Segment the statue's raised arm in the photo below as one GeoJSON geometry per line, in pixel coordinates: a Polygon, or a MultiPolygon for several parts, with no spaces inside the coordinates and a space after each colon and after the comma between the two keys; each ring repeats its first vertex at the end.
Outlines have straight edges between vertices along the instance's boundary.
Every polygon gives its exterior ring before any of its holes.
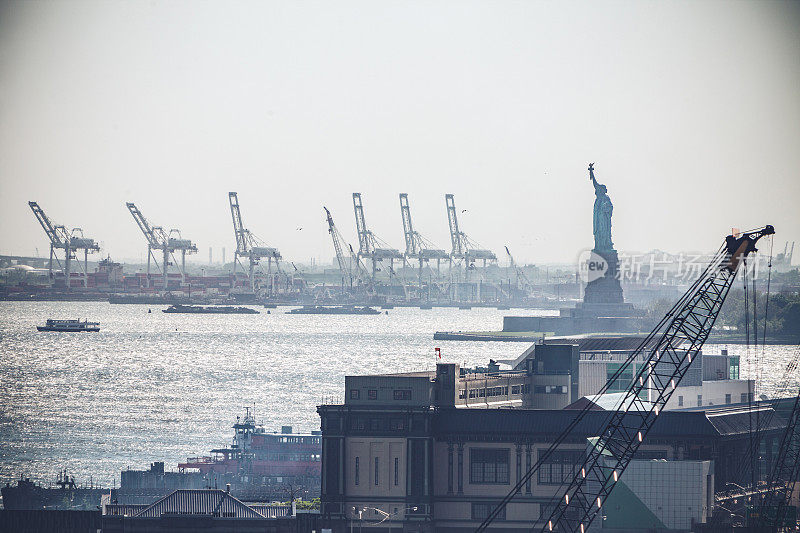
{"type": "Polygon", "coordinates": [[[593,171],[593,169],[594,163],[590,163],[588,168],[590,175],[590,180],[592,181],[593,185],[595,188],[596,191],[598,186],[599,185],[595,178],[593,171]]]}

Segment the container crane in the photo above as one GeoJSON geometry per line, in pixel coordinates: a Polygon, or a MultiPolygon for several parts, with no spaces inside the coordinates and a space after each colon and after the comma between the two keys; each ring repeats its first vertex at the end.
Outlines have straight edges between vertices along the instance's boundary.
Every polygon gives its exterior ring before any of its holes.
{"type": "Polygon", "coordinates": [[[452,249],[450,254],[451,264],[453,260],[464,260],[466,269],[473,268],[476,260],[482,260],[484,268],[488,262],[493,262],[498,259],[492,250],[480,249],[478,244],[471,240],[459,227],[456,208],[453,194],[445,194],[452,249]]]}
{"type": "Polygon", "coordinates": [[[182,238],[180,231],[175,229],[166,232],[163,227],[151,225],[133,202],[127,202],[126,206],[144,235],[148,244],[147,265],[147,286],[151,287],[150,268],[151,257],[157,268],[159,268],[158,262],[154,254],[154,250],[160,250],[162,254],[161,272],[163,279],[163,291],[168,291],[168,267],[171,263],[170,256],[175,260],[174,254],[177,250],[181,252],[181,261],[180,270],[182,283],[186,282],[185,256],[197,252],[197,246],[189,240],[182,238]]]}
{"type": "Polygon", "coordinates": [[[395,259],[403,260],[404,256],[399,250],[391,248],[368,229],[366,225],[362,201],[360,193],[353,193],[353,199],[354,211],[359,242],[359,249],[357,253],[359,259],[367,258],[371,260],[372,266],[371,276],[374,279],[378,270],[377,263],[382,262],[385,258],[389,260],[390,273],[393,272],[393,263],[395,259]]]}
{"type": "Polygon", "coordinates": [[[437,278],[440,274],[441,260],[449,258],[449,254],[443,250],[434,248],[434,245],[413,228],[407,193],[399,193],[401,211],[406,247],[404,255],[406,260],[414,259],[418,261],[419,286],[422,287],[422,273],[424,264],[432,260],[436,261],[437,278]]]}
{"type": "Polygon", "coordinates": [[[71,260],[76,259],[75,251],[84,250],[84,260],[83,265],[77,260],[78,267],[82,269],[84,287],[88,287],[88,254],[100,251],[100,247],[93,239],[85,237],[81,228],[75,228],[70,232],[62,225],[56,225],[48,218],[37,202],[30,201],[28,203],[38,221],[44,230],[50,242],[50,251],[48,271],[50,280],[53,276],[53,258],[60,265],[56,252],[59,248],[64,250],[65,259],[64,264],[65,285],[67,292],[71,288],[71,260]]]}
{"type": "Polygon", "coordinates": [[[271,275],[273,259],[275,261],[276,269],[280,270],[279,262],[282,254],[275,248],[265,246],[256,236],[243,226],[237,192],[229,192],[229,200],[236,240],[236,248],[234,256],[233,271],[235,278],[237,261],[244,268],[241,262],[241,257],[247,257],[249,262],[248,277],[251,291],[256,293],[256,287],[254,271],[260,260],[266,258],[268,262],[268,274],[271,275]]]}
{"type": "MultiPolygon", "coordinates": [[[[639,356],[646,358],[618,404],[619,408],[610,412],[598,437],[594,439],[584,460],[573,479],[565,482],[566,488],[560,495],[541,531],[585,533],[673,393],[708,337],[735,278],[739,265],[745,262],[748,255],[756,250],[755,245],[760,238],[774,234],[774,227],[769,226],[742,234],[729,236],[701,275],[608,381],[598,394],[605,393],[639,356]]],[[[475,531],[485,531],[507,504],[584,418],[589,410],[587,405],[548,449],[539,454],[536,462],[475,531]]]]}

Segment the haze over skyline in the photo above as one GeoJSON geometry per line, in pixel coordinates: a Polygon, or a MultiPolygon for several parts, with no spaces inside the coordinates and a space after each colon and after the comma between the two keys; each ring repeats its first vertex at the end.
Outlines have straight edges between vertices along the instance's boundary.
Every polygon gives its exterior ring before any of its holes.
{"type": "Polygon", "coordinates": [[[776,254],[787,240],[800,239],[800,185],[796,176],[800,158],[800,2],[523,3],[509,2],[295,3],[77,2],[65,3],[5,2],[0,12],[0,253],[47,256],[47,240],[26,202],[36,200],[52,220],[70,227],[79,226],[115,259],[144,259],[146,242],[123,204],[134,201],[151,223],[179,229],[199,246],[198,261],[207,261],[208,247],[226,248],[229,261],[235,248],[226,192],[238,191],[245,226],[292,261],[334,257],[322,206],[327,206],[348,242],[356,244],[351,192],[361,192],[369,228],[395,248],[404,248],[397,193],[408,192],[415,227],[440,248],[450,250],[443,194],[454,193],[463,231],[504,260],[503,244],[523,263],[570,262],[592,243],[592,189],[586,168],[592,161],[614,204],[613,241],[618,250],[715,250],[731,226],[745,229],[769,223],[776,227],[776,254]]]}

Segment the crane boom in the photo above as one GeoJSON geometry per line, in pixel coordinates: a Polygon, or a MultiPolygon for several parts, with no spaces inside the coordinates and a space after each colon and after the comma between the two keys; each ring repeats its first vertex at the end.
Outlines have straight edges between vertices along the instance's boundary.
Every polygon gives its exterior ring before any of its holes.
{"type": "Polygon", "coordinates": [[[348,265],[345,260],[341,245],[339,233],[333,221],[332,216],[327,207],[322,206],[326,213],[327,222],[329,227],[328,231],[331,236],[336,255],[337,260],[342,276],[352,284],[352,274],[348,265]]]}
{"type": "Polygon", "coordinates": [[[150,247],[154,249],[162,247],[166,242],[165,234],[161,231],[161,228],[153,228],[133,202],[127,202],[126,206],[132,215],[137,224],[144,235],[150,247]]]}
{"type": "Polygon", "coordinates": [[[236,192],[229,192],[229,197],[230,207],[234,228],[237,247],[235,253],[239,255],[246,255],[248,251],[248,246],[247,231],[243,226],[241,214],[238,200],[238,196],[236,192]]]}
{"type": "MultiPolygon", "coordinates": [[[[766,227],[737,236],[729,236],[702,274],[608,381],[599,394],[606,392],[622,373],[630,368],[633,361],[641,356],[645,359],[619,403],[619,408],[610,412],[596,440],[590,448],[575,477],[566,484],[541,531],[584,533],[588,528],[651,428],[708,337],[737,273],[737,269],[750,253],[756,251],[755,244],[761,237],[774,234],[773,226],[766,227]]],[[[477,532],[484,531],[521,487],[552,454],[586,415],[588,407],[581,411],[552,445],[539,456],[536,463],[478,528],[477,532]]]]}
{"type": "Polygon", "coordinates": [[[787,513],[800,471],[800,427],[798,427],[798,418],[800,418],[800,393],[794,401],[784,434],[781,441],[777,458],[770,476],[768,486],[774,486],[760,502],[757,515],[761,525],[769,531],[780,531],[785,525],[787,513]]]}
{"type": "Polygon", "coordinates": [[[445,194],[452,248],[451,255],[455,257],[459,257],[463,255],[464,251],[464,247],[462,245],[461,233],[459,229],[456,210],[454,202],[454,194],[445,194]]]}
{"type": "Polygon", "coordinates": [[[418,246],[417,244],[411,218],[407,193],[400,193],[399,195],[402,219],[405,239],[406,249],[405,253],[407,257],[417,255],[418,246]]]}
{"type": "Polygon", "coordinates": [[[54,225],[46,215],[37,202],[29,201],[29,206],[32,210],[38,221],[44,230],[52,246],[56,248],[66,248],[69,242],[69,235],[64,226],[54,225]]]}
{"type": "Polygon", "coordinates": [[[517,265],[507,245],[505,249],[509,258],[510,263],[510,267],[514,269],[516,276],[517,288],[521,285],[520,281],[527,291],[531,285],[530,281],[522,268],[517,265]]]}
{"type": "Polygon", "coordinates": [[[363,256],[371,253],[374,247],[372,241],[370,233],[367,229],[363,208],[361,193],[352,193],[355,218],[359,242],[359,248],[358,253],[363,256]]]}

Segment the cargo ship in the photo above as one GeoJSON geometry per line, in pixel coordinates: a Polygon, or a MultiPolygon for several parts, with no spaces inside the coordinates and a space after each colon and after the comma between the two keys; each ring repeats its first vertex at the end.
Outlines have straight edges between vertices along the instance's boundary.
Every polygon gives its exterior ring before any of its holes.
{"type": "Polygon", "coordinates": [[[305,307],[290,310],[286,314],[342,314],[365,315],[377,315],[381,314],[380,311],[370,307],[344,306],[331,307],[325,306],[303,306],[305,307]]]}
{"type": "Polygon", "coordinates": [[[47,331],[48,332],[99,332],[99,322],[89,322],[86,320],[68,319],[70,320],[47,319],[45,326],[37,326],[37,330],[41,332],[47,331]]]}
{"type": "Polygon", "coordinates": [[[162,311],[165,313],[176,313],[199,314],[259,314],[259,311],[247,307],[225,306],[198,306],[179,304],[174,304],[162,311]]]}
{"type": "Polygon", "coordinates": [[[127,470],[120,474],[121,487],[111,492],[119,503],[132,504],[149,503],[177,489],[231,487],[231,494],[242,501],[265,502],[289,499],[289,491],[304,499],[319,497],[321,484],[321,433],[317,431],[309,433],[292,433],[292,426],[283,426],[280,433],[268,433],[262,425],[256,424],[252,409],[246,408],[243,418],[238,416],[233,426],[234,434],[230,446],[211,450],[211,456],[191,457],[178,465],[178,472],[165,472],[163,463],[153,463],[149,471],[127,470]]]}

